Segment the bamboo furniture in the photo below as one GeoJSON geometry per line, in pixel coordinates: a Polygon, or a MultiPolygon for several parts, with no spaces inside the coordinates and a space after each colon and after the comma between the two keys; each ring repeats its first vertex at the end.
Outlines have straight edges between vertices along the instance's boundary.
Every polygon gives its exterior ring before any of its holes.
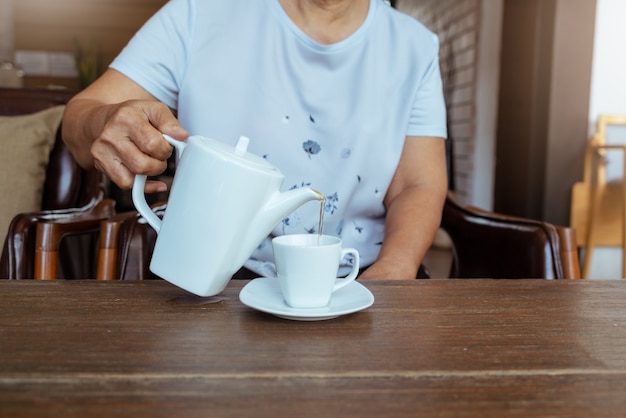
{"type": "Polygon", "coordinates": [[[616,143],[607,137],[607,129],[611,126],[626,126],[626,115],[599,115],[596,132],[587,146],[585,153],[583,180],[573,185],[570,218],[570,225],[577,229],[578,246],[585,249],[582,277],[589,278],[590,270],[595,246],[616,246],[622,248],[622,277],[626,279],[626,239],[626,207],[624,203],[626,195],[626,183],[623,177],[623,171],[626,166],[626,143],[616,143]],[[622,179],[613,179],[607,178],[608,153],[620,155],[621,159],[618,163],[622,172],[622,179]]]}

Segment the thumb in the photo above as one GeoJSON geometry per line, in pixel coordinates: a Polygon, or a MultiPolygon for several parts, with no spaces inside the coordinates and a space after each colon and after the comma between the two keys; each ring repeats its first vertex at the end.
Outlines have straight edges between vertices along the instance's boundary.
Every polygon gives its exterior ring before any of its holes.
{"type": "Polygon", "coordinates": [[[163,126],[160,130],[161,132],[179,140],[184,140],[189,137],[189,132],[180,126],[177,120],[175,124],[168,124],[163,126]]]}
{"type": "Polygon", "coordinates": [[[189,132],[182,128],[178,119],[174,116],[169,108],[160,103],[158,105],[149,107],[147,110],[149,119],[152,125],[162,133],[179,140],[184,140],[189,136],[189,132]]]}

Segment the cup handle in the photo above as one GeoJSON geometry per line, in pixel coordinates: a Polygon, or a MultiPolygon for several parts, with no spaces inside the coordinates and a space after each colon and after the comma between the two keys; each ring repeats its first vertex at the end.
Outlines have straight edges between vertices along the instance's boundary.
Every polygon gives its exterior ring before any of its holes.
{"type": "MultiPolygon", "coordinates": [[[[147,178],[147,176],[145,175],[136,174],[135,177],[132,190],[132,200],[135,207],[141,216],[143,216],[151,227],[154,228],[157,233],[159,233],[162,222],[160,218],[152,211],[146,200],[144,189],[147,178]]],[[[183,151],[186,146],[186,142],[177,140],[167,135],[163,134],[164,139],[174,147],[177,153],[179,159],[183,151]]]]}
{"type": "Polygon", "coordinates": [[[342,250],[341,257],[342,260],[347,254],[352,254],[354,258],[352,269],[349,275],[342,279],[337,280],[333,288],[333,292],[347,285],[356,279],[359,272],[360,264],[360,258],[359,253],[356,249],[352,248],[346,248],[342,250]]]}

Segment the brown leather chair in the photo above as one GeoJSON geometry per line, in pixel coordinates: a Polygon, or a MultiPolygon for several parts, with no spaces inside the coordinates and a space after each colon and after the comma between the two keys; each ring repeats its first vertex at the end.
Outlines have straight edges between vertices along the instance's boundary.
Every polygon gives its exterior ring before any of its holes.
{"type": "MultiPolygon", "coordinates": [[[[20,279],[31,278],[49,279],[54,278],[80,278],[95,277],[95,254],[97,243],[97,233],[100,221],[114,214],[114,201],[104,198],[106,193],[106,180],[99,172],[82,170],[62,141],[59,126],[55,144],[48,163],[41,211],[16,215],[9,228],[0,260],[0,278],[20,279]]],[[[76,92],[67,90],[0,88],[0,114],[10,116],[34,113],[56,105],[65,105],[76,92]]]]}
{"type": "Polygon", "coordinates": [[[441,226],[451,238],[452,244],[453,259],[450,278],[499,278],[506,279],[529,278],[562,279],[580,279],[580,268],[576,242],[575,230],[571,228],[556,226],[546,222],[494,213],[459,205],[449,196],[444,205],[441,226]]]}
{"type": "MultiPolygon", "coordinates": [[[[449,196],[444,205],[441,227],[451,236],[453,260],[449,278],[492,278],[515,279],[519,278],[580,279],[580,270],[574,229],[535,220],[509,216],[459,205],[449,196]]],[[[98,269],[98,279],[109,280],[155,279],[159,278],[148,270],[156,237],[156,232],[132,211],[102,221],[100,240],[100,259],[98,269]]],[[[155,211],[162,206],[154,204],[155,211]]],[[[428,277],[427,273],[417,278],[428,277]]]]}

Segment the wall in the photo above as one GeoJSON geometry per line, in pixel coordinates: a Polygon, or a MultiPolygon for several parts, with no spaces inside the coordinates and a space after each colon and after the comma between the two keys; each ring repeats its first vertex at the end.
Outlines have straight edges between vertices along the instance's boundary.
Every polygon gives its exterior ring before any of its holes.
{"type": "MultiPolygon", "coordinates": [[[[86,51],[95,46],[101,56],[102,64],[105,68],[144,22],[168,0],[29,0],[14,0],[13,6],[14,20],[14,50],[34,50],[74,52],[77,44],[86,51]]],[[[43,78],[27,77],[26,86],[54,84],[76,87],[77,79],[43,78]]]]}
{"type": "Polygon", "coordinates": [[[603,113],[616,114],[626,114],[626,54],[624,44],[626,37],[626,0],[597,0],[596,35],[594,46],[591,89],[591,97],[589,115],[590,134],[595,126],[598,115],[603,113]]]}
{"type": "Polygon", "coordinates": [[[454,149],[454,188],[457,199],[462,203],[488,208],[492,207],[494,164],[495,128],[497,97],[497,85],[499,76],[500,32],[502,0],[397,0],[396,8],[416,18],[439,36],[441,46],[440,59],[449,119],[449,133],[454,149]]]}
{"type": "Polygon", "coordinates": [[[587,139],[587,118],[595,20],[595,0],[505,0],[502,40],[501,80],[499,101],[494,209],[504,213],[544,220],[558,224],[568,224],[570,204],[571,188],[581,172],[585,144],[587,139]]]}
{"type": "MultiPolygon", "coordinates": [[[[589,104],[589,89],[594,33],[595,0],[457,0],[397,0],[397,8],[419,19],[440,36],[444,62],[448,39],[461,39],[463,31],[468,29],[464,19],[475,19],[471,30],[473,45],[465,43],[465,50],[454,50],[463,58],[474,57],[467,70],[475,72],[467,86],[455,83],[450,112],[452,123],[451,132],[455,147],[456,193],[461,202],[506,213],[542,219],[561,224],[568,224],[571,187],[582,171],[582,156],[587,137],[586,116],[589,104]],[[458,101],[463,96],[467,107],[458,101]]],[[[620,0],[603,0],[609,2],[624,2],[620,0]]]]}
{"type": "Polygon", "coordinates": [[[572,186],[578,179],[582,171],[584,151],[588,140],[586,119],[590,104],[590,90],[595,31],[596,0],[558,0],[556,9],[552,72],[551,76],[549,112],[550,116],[547,134],[545,188],[543,196],[543,204],[540,219],[567,226],[569,219],[572,186]]]}
{"type": "Polygon", "coordinates": [[[479,54],[476,83],[476,137],[479,138],[476,142],[474,157],[475,166],[470,203],[475,206],[489,210],[493,209],[494,199],[496,134],[500,70],[502,20],[504,4],[502,0],[483,0],[482,5],[480,30],[478,48],[479,54]]]}
{"type": "Polygon", "coordinates": [[[13,54],[12,56],[14,39],[13,26],[13,0],[0,0],[0,63],[6,61],[13,61],[13,54]]]}

